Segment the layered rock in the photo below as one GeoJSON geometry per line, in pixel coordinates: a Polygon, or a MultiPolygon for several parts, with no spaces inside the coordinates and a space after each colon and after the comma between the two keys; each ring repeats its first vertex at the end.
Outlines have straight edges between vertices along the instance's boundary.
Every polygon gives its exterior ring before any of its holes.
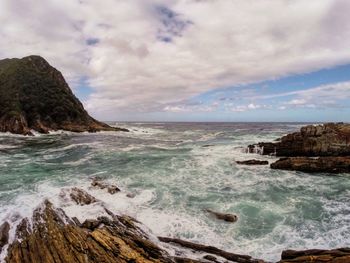
{"type": "Polygon", "coordinates": [[[350,124],[336,123],[326,123],[328,124],[313,126],[315,125],[309,125],[301,128],[300,132],[296,132],[282,137],[277,142],[271,143],[272,142],[266,143],[262,142],[255,145],[248,146],[249,152],[253,153],[259,150],[262,155],[271,155],[291,157],[302,156],[307,156],[311,157],[318,156],[350,156],[350,124]]]}
{"type": "Polygon", "coordinates": [[[60,72],[51,66],[46,60],[39,56],[30,56],[20,59],[8,59],[0,60],[0,132],[8,132],[27,135],[32,134],[31,129],[41,133],[47,133],[51,130],[66,130],[76,132],[82,132],[87,131],[92,132],[105,130],[112,131],[126,129],[113,128],[92,118],[85,110],[82,104],[74,95],[60,72]]]}
{"type": "Polygon", "coordinates": [[[16,241],[9,245],[8,254],[5,260],[8,263],[28,263],[32,262],[41,263],[51,262],[62,263],[111,262],[173,262],[169,255],[153,243],[145,233],[137,226],[135,221],[129,217],[112,215],[111,217],[101,217],[97,218],[95,224],[89,224],[85,223],[79,225],[68,217],[62,210],[54,208],[50,202],[46,201],[43,207],[34,211],[32,224],[25,218],[17,228],[16,237],[16,241]]]}
{"type": "Polygon", "coordinates": [[[280,263],[309,263],[313,262],[313,263],[317,262],[328,263],[350,263],[350,248],[338,248],[340,249],[328,250],[315,249],[299,251],[293,250],[287,250],[282,252],[281,259],[280,263]]]}
{"type": "Polygon", "coordinates": [[[274,169],[292,170],[313,173],[313,172],[340,173],[350,173],[350,157],[319,157],[315,158],[303,157],[288,157],[286,158],[282,158],[275,162],[271,164],[271,168],[274,169]]]}

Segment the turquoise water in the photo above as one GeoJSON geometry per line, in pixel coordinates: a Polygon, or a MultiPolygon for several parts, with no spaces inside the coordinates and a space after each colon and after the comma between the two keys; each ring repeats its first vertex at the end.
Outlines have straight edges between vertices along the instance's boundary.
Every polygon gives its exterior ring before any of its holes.
{"type": "Polygon", "coordinates": [[[70,215],[80,218],[93,217],[102,213],[98,207],[92,206],[84,210],[59,197],[62,188],[73,186],[82,187],[103,201],[116,212],[128,214],[137,218],[157,235],[176,237],[213,245],[238,253],[242,253],[269,260],[278,260],[282,250],[289,248],[330,248],[350,245],[350,176],[345,174],[334,176],[323,174],[312,175],[296,172],[270,170],[268,166],[238,166],[234,161],[256,158],[273,162],[275,158],[243,153],[247,145],[261,141],[272,141],[285,134],[299,129],[302,124],[270,124],[218,123],[214,124],[154,123],[122,123],[117,125],[131,129],[131,133],[119,133],[107,132],[92,134],[78,134],[58,132],[53,134],[28,137],[0,134],[0,222],[8,219],[14,227],[22,217],[31,215],[32,209],[41,203],[44,198],[48,198],[61,207],[70,215]],[[89,187],[92,176],[98,176],[121,187],[123,191],[113,196],[89,187]],[[207,209],[238,214],[239,219],[234,225],[216,220],[202,211],[207,209]],[[136,194],[135,198],[126,198],[127,192],[136,194]]]}

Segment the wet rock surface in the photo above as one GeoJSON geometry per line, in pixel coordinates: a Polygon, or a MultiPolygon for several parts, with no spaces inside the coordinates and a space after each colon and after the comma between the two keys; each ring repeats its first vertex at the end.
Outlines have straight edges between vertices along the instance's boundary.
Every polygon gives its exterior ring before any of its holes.
{"type": "Polygon", "coordinates": [[[98,178],[94,178],[91,184],[91,186],[101,189],[107,189],[108,193],[113,194],[114,194],[121,191],[116,185],[105,183],[107,182],[102,181],[102,179],[98,178]]]}
{"type": "Polygon", "coordinates": [[[252,160],[236,161],[237,164],[244,165],[267,165],[270,163],[267,161],[262,160],[250,159],[252,160]]]}
{"type": "Polygon", "coordinates": [[[173,262],[165,251],[162,250],[149,240],[146,234],[136,226],[135,222],[126,217],[116,216],[112,218],[102,217],[96,220],[99,224],[86,228],[78,226],[71,220],[67,217],[63,211],[55,208],[49,201],[46,201],[43,207],[34,211],[33,218],[33,223],[30,227],[25,220],[21,223],[17,229],[17,241],[11,244],[8,250],[8,254],[5,261],[9,263],[25,263],[34,262],[38,263],[55,262],[76,263],[99,262],[173,262]]]}
{"type": "Polygon", "coordinates": [[[350,156],[350,124],[336,123],[328,123],[321,125],[309,125],[301,128],[300,132],[296,132],[282,137],[278,142],[272,143],[270,142],[266,143],[262,142],[255,145],[248,146],[248,151],[253,154],[257,149],[261,149],[260,153],[267,155],[272,155],[289,157],[304,156],[312,157],[315,156],[350,156]]]}
{"type": "Polygon", "coordinates": [[[4,222],[0,227],[0,254],[1,252],[3,247],[7,244],[9,240],[9,236],[10,224],[8,222],[4,222]]]}
{"type": "Polygon", "coordinates": [[[313,173],[318,173],[322,172],[329,173],[350,173],[350,157],[320,157],[316,158],[302,157],[288,157],[286,158],[282,158],[275,162],[271,164],[271,168],[274,169],[292,170],[313,173]]]}
{"type": "Polygon", "coordinates": [[[282,158],[269,166],[273,169],[293,170],[314,173],[350,173],[350,124],[338,123],[329,123],[321,125],[309,125],[301,128],[300,132],[293,133],[282,137],[278,142],[259,143],[255,145],[248,146],[248,152],[253,153],[258,153],[266,155],[272,155],[288,157],[289,158],[282,158]]]}
{"type": "MultiPolygon", "coordinates": [[[[157,237],[151,236],[141,227],[141,223],[131,217],[116,215],[101,204],[106,213],[94,219],[87,219],[82,223],[75,217],[71,218],[61,209],[56,207],[47,199],[41,206],[34,210],[32,218],[25,218],[17,225],[14,240],[7,248],[7,255],[4,260],[8,263],[97,263],[103,262],[108,263],[116,262],[137,263],[163,262],[168,263],[196,263],[213,262],[264,263],[264,261],[245,255],[228,252],[212,246],[203,245],[179,239],[166,237],[157,237]],[[188,252],[172,255],[167,252],[162,244],[164,244],[173,251],[183,250],[188,252]]],[[[350,247],[331,250],[312,250],[300,251],[288,250],[283,252],[280,263],[297,262],[330,262],[335,263],[350,262],[350,247]]],[[[8,243],[10,225],[6,222],[0,226],[0,244],[8,243]]]]}
{"type": "Polygon", "coordinates": [[[227,222],[233,223],[237,221],[238,219],[237,215],[232,214],[224,213],[217,212],[210,209],[205,209],[205,213],[206,212],[212,215],[218,219],[227,222]]]}
{"type": "Polygon", "coordinates": [[[300,263],[318,262],[321,263],[350,263],[350,248],[338,248],[340,249],[328,250],[314,249],[301,251],[291,250],[282,251],[281,260],[279,263],[293,263],[291,262],[300,263]]]}
{"type": "Polygon", "coordinates": [[[81,205],[89,205],[89,204],[97,202],[98,200],[94,197],[85,191],[79,188],[78,188],[75,187],[70,190],[70,198],[78,204],[81,205]]]}
{"type": "Polygon", "coordinates": [[[241,263],[261,263],[265,262],[263,260],[253,259],[252,257],[245,255],[238,254],[227,252],[212,246],[208,246],[190,242],[188,241],[183,240],[174,238],[162,237],[158,237],[161,242],[170,243],[171,243],[199,252],[204,252],[216,255],[231,261],[241,263]]]}

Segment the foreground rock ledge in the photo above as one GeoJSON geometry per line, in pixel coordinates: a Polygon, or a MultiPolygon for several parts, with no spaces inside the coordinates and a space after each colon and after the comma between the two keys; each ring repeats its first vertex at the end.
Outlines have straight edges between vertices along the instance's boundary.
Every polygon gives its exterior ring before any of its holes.
{"type": "MultiPolygon", "coordinates": [[[[95,219],[89,219],[81,223],[77,218],[69,218],[63,210],[55,208],[51,202],[45,201],[43,205],[34,211],[32,221],[26,218],[17,226],[15,240],[8,246],[5,263],[110,263],[114,262],[137,263],[161,262],[168,263],[203,263],[214,262],[221,263],[228,262],[251,263],[261,263],[265,262],[246,255],[236,254],[224,251],[213,246],[202,245],[183,240],[164,237],[160,237],[158,242],[155,237],[151,237],[139,227],[140,223],[130,217],[117,215],[105,208],[106,216],[102,216],[95,219]],[[164,243],[175,251],[177,256],[172,256],[161,247],[159,242],[164,243]],[[192,255],[195,259],[180,257],[183,255],[192,255]]],[[[302,262],[345,263],[350,261],[350,247],[332,250],[313,250],[299,251],[287,250],[282,253],[281,263],[302,262]]]]}
{"type": "Polygon", "coordinates": [[[271,164],[271,168],[274,169],[292,170],[313,173],[325,172],[328,173],[350,173],[350,157],[320,157],[316,158],[300,157],[288,157],[286,158],[282,158],[275,162],[271,164]]]}

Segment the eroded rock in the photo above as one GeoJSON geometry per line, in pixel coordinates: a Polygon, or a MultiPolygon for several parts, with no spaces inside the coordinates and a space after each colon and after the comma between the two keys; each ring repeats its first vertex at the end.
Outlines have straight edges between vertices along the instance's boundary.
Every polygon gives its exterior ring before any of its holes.
{"type": "Polygon", "coordinates": [[[91,184],[94,188],[95,187],[102,189],[107,189],[108,193],[113,194],[114,194],[121,191],[116,185],[105,183],[107,182],[103,182],[100,178],[94,178],[91,184]]]}
{"type": "Polygon", "coordinates": [[[251,159],[251,160],[240,161],[236,161],[237,164],[244,165],[267,165],[269,164],[268,161],[262,160],[251,159]]]}
{"type": "Polygon", "coordinates": [[[73,263],[100,262],[111,263],[119,262],[123,263],[138,262],[142,263],[159,262],[169,263],[173,261],[169,255],[157,246],[145,236],[139,233],[143,231],[130,221],[125,226],[125,221],[117,216],[112,219],[105,217],[97,219],[99,227],[83,228],[75,225],[73,221],[68,218],[63,211],[57,209],[47,200],[43,206],[35,210],[33,214],[33,228],[25,227],[27,220],[23,220],[17,230],[16,241],[9,246],[8,252],[5,262],[10,263],[50,263],[54,262],[61,263],[73,263]]]}
{"type": "Polygon", "coordinates": [[[227,222],[233,223],[237,221],[238,219],[237,215],[224,213],[216,212],[212,210],[208,209],[205,209],[205,211],[211,214],[217,218],[218,219],[223,220],[227,222]]]}
{"type": "Polygon", "coordinates": [[[94,197],[85,191],[79,188],[78,188],[75,187],[70,190],[70,194],[69,194],[72,200],[76,202],[77,204],[82,205],[89,205],[89,204],[97,202],[98,200],[94,197]]]}
{"type": "Polygon", "coordinates": [[[289,250],[283,251],[281,257],[281,261],[278,263],[309,263],[313,262],[332,263],[350,263],[350,248],[337,248],[339,249],[325,250],[320,249],[302,250],[304,251],[289,250]]]}
{"type": "Polygon", "coordinates": [[[300,132],[296,132],[282,137],[278,142],[272,143],[266,143],[262,142],[255,145],[248,146],[248,150],[252,153],[257,151],[262,154],[267,155],[272,155],[289,157],[306,156],[310,157],[317,156],[350,156],[350,124],[336,123],[328,123],[321,125],[309,125],[301,128],[300,132]]]}
{"type": "Polygon", "coordinates": [[[274,169],[292,170],[313,173],[313,172],[338,173],[350,173],[350,157],[320,157],[316,158],[302,157],[288,157],[286,158],[282,158],[275,162],[271,164],[271,168],[274,169]]]}
{"type": "Polygon", "coordinates": [[[3,247],[7,244],[9,240],[9,235],[10,225],[6,220],[0,227],[0,254],[1,252],[3,247]]]}

